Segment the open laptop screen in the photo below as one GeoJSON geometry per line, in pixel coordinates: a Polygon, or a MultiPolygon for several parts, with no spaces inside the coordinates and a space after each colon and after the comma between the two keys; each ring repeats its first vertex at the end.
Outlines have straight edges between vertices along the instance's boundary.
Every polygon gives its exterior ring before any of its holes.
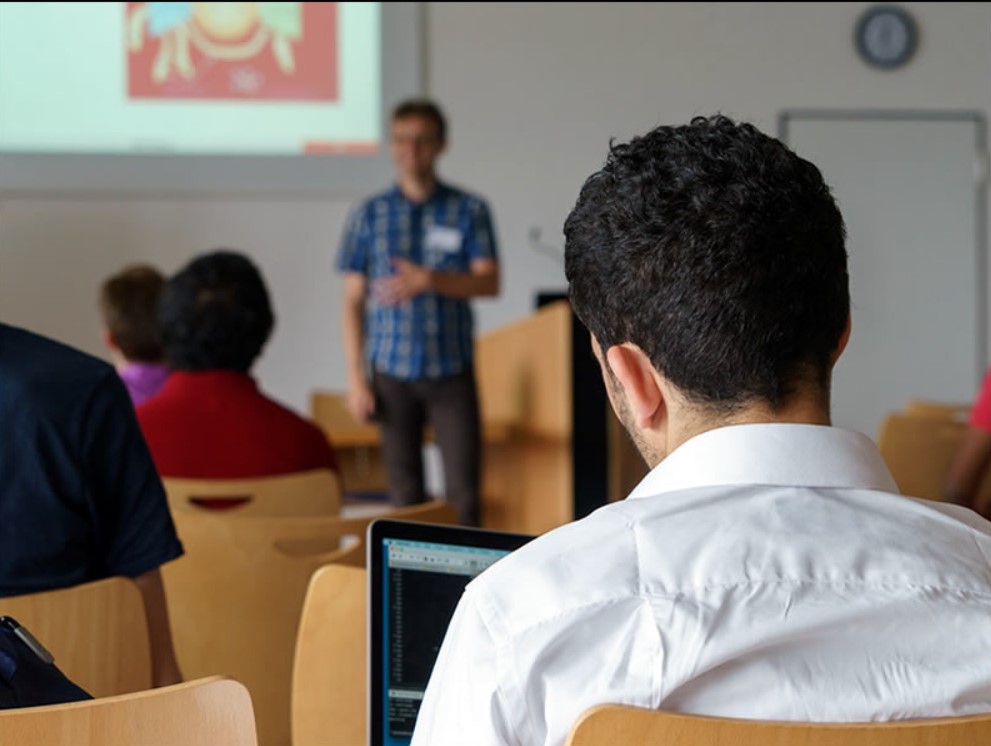
{"type": "Polygon", "coordinates": [[[528,541],[529,536],[488,530],[378,519],[369,526],[369,714],[371,746],[405,746],[409,744],[423,694],[450,620],[465,587],[470,580],[499,559],[528,541]]]}

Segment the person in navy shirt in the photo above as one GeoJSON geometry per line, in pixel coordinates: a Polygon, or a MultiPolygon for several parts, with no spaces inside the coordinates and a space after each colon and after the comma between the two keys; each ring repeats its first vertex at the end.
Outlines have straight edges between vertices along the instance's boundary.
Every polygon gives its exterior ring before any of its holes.
{"type": "Polygon", "coordinates": [[[4,423],[0,446],[0,597],[58,589],[113,576],[133,577],[141,591],[146,608],[152,652],[153,683],[157,686],[181,681],[172,643],[160,566],[184,553],[168,509],[164,490],[138,425],[128,391],[109,363],[27,330],[0,324],[0,423],[4,423]]]}

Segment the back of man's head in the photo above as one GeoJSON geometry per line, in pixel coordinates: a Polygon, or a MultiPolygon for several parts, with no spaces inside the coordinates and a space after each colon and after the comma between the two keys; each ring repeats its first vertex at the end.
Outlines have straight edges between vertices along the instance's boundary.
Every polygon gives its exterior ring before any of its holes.
{"type": "Polygon", "coordinates": [[[128,266],[105,280],[100,289],[99,306],[103,321],[112,343],[128,361],[149,363],[160,362],[163,358],[163,350],[158,327],[158,303],[165,281],[164,277],[155,267],[141,264],[128,266]]]}
{"type": "Polygon", "coordinates": [[[565,225],[567,274],[573,307],[603,349],[627,342],[636,345],[648,356],[652,365],[691,402],[726,414],[757,400],[779,409],[800,385],[813,384],[828,397],[830,370],[850,313],[844,221],[818,169],[749,124],[738,124],[723,116],[694,118],[689,125],[657,128],[627,143],[612,145],[605,166],[587,180],[565,225]]]}
{"type": "Polygon", "coordinates": [[[259,270],[246,256],[232,250],[220,249],[197,257],[167,281],[161,300],[159,319],[167,359],[171,367],[178,370],[208,370],[217,369],[247,372],[261,352],[274,326],[274,318],[267,290],[259,270]]]}

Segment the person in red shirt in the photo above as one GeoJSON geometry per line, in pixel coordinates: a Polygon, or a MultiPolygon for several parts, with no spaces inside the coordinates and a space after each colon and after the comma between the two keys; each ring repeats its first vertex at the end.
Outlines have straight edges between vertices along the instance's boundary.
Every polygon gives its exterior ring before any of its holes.
{"type": "Polygon", "coordinates": [[[991,462],[991,368],[986,374],[971,410],[966,430],[944,479],[943,490],[944,500],[969,507],[987,518],[991,518],[991,505],[978,503],[978,489],[991,462]]]}
{"type": "Polygon", "coordinates": [[[326,434],[314,424],[264,393],[249,372],[270,336],[275,320],[266,286],[258,269],[244,254],[222,248],[197,257],[167,281],[159,304],[159,323],[167,360],[172,371],[163,389],[136,408],[137,417],[161,477],[230,479],[260,477],[324,468],[339,472],[336,456],[326,434]]]}

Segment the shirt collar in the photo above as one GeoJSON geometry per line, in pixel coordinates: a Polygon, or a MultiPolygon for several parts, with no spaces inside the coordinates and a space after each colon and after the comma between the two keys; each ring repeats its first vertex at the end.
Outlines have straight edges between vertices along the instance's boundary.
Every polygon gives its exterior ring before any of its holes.
{"type": "Polygon", "coordinates": [[[423,203],[417,203],[407,198],[400,188],[398,182],[394,183],[389,196],[395,201],[405,202],[415,206],[422,206],[435,201],[441,198],[447,193],[448,189],[447,185],[438,178],[435,183],[435,188],[423,203]]]}
{"type": "Polygon", "coordinates": [[[213,369],[209,370],[174,370],[166,380],[165,385],[169,390],[197,388],[207,389],[224,388],[257,389],[257,383],[250,374],[237,371],[220,369],[213,369]]]}
{"type": "Polygon", "coordinates": [[[159,363],[129,362],[118,369],[118,373],[125,381],[137,383],[145,381],[162,381],[168,376],[169,370],[165,364],[159,363]]]}
{"type": "Polygon", "coordinates": [[[872,489],[895,493],[899,490],[875,444],[864,434],[835,427],[777,423],[737,425],[718,428],[695,436],[679,446],[645,476],[629,497],[636,498],[705,486],[751,484],[829,488],[872,489]]]}

